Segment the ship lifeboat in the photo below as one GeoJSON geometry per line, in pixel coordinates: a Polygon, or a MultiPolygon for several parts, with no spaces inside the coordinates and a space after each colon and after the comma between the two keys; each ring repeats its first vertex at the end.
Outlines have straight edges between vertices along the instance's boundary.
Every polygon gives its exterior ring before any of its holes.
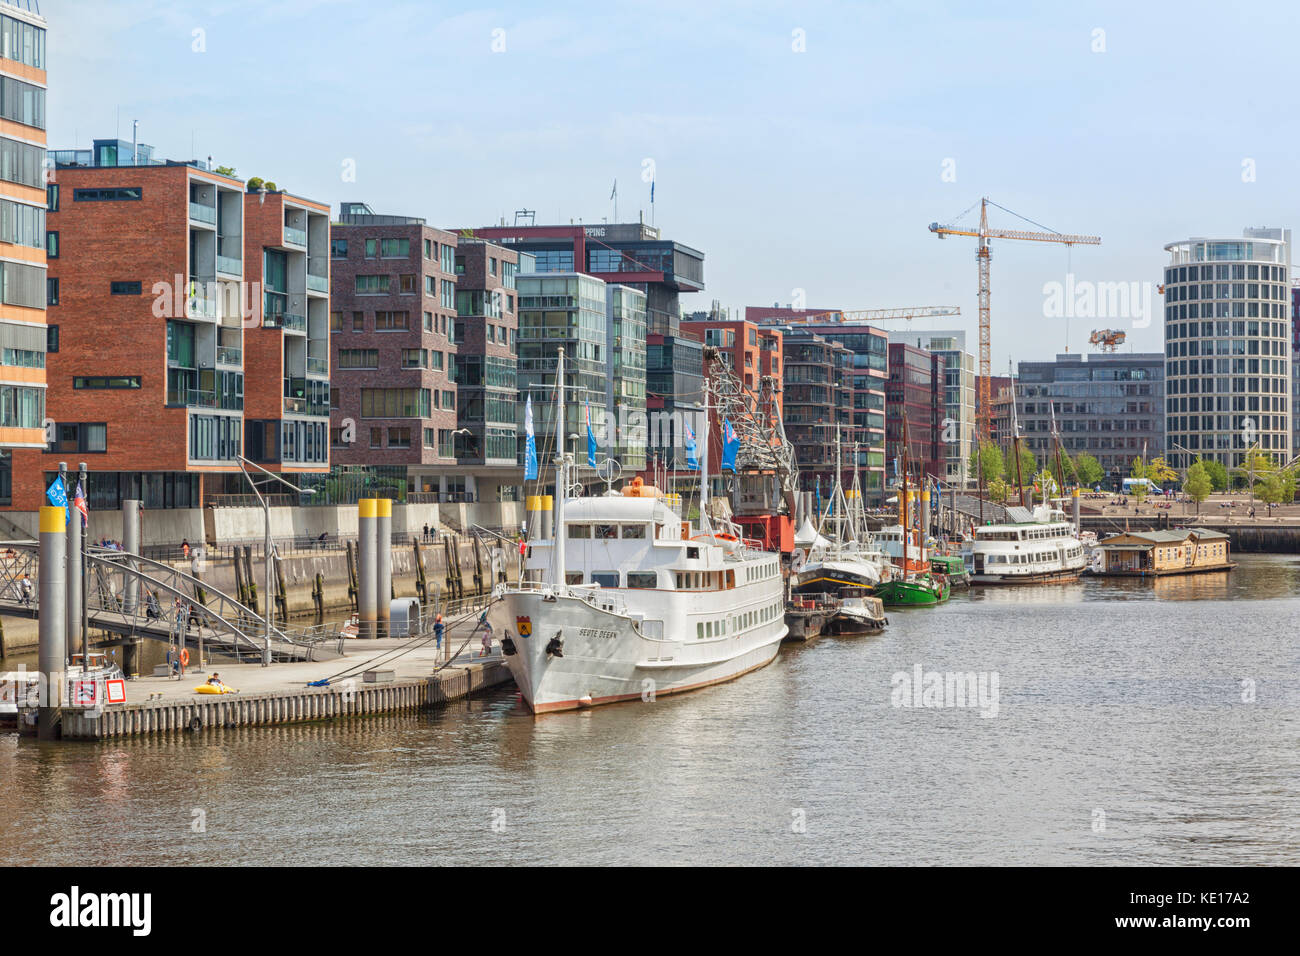
{"type": "Polygon", "coordinates": [[[645,485],[643,481],[640,477],[635,477],[621,489],[624,497],[647,498],[659,498],[663,496],[662,491],[655,486],[649,485],[645,485]]]}

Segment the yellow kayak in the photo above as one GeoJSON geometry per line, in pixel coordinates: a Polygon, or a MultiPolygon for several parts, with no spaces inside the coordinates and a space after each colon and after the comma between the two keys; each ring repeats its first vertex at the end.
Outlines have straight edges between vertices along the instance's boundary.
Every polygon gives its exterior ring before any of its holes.
{"type": "Polygon", "coordinates": [[[237,689],[231,688],[225,685],[204,684],[199,686],[194,689],[196,693],[205,694],[217,694],[236,693],[237,689]]]}

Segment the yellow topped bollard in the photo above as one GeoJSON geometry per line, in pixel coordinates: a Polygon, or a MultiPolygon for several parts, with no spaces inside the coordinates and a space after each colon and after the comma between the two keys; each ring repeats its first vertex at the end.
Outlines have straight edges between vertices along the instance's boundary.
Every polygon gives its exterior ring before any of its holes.
{"type": "Polygon", "coordinates": [[[359,637],[373,639],[376,635],[378,607],[376,532],[378,501],[372,498],[363,498],[358,501],[358,613],[359,637]]]}
{"type": "Polygon", "coordinates": [[[39,515],[38,614],[38,659],[40,696],[38,703],[38,739],[51,740],[57,738],[60,707],[64,705],[67,655],[66,556],[68,509],[63,506],[41,506],[39,515]]]}

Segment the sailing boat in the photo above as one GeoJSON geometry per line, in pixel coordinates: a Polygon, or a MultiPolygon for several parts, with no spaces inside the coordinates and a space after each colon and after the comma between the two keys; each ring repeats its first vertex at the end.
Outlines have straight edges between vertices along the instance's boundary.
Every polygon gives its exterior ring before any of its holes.
{"type": "Polygon", "coordinates": [[[706,401],[701,460],[700,528],[694,528],[669,506],[665,494],[637,478],[604,494],[569,498],[572,455],[565,451],[564,351],[557,362],[556,468],[553,537],[528,541],[519,585],[496,584],[487,617],[526,705],[535,713],[574,709],[623,700],[645,700],[730,680],[771,662],[787,633],[780,556],[750,547],[733,527],[708,516],[708,406],[706,401]]]}
{"type": "Polygon", "coordinates": [[[886,556],[871,547],[869,539],[865,539],[855,512],[849,506],[841,484],[840,439],[836,434],[836,474],[829,505],[823,515],[808,547],[807,558],[795,569],[795,580],[792,590],[800,594],[826,594],[837,595],[845,588],[872,589],[891,576],[890,565],[886,556]]]}
{"type": "Polygon", "coordinates": [[[872,593],[881,599],[886,607],[932,606],[946,601],[950,594],[950,586],[945,578],[932,575],[925,559],[920,529],[912,527],[908,481],[907,454],[908,444],[906,415],[902,419],[902,445],[900,456],[902,467],[902,482],[899,497],[901,513],[901,540],[902,558],[900,575],[892,580],[883,582],[872,593]],[[914,549],[921,555],[921,559],[914,564],[910,558],[914,549]]]}

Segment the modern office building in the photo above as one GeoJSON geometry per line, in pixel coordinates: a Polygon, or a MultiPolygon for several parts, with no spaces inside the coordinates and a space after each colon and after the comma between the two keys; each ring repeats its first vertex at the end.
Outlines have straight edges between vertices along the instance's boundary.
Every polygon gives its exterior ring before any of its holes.
{"type": "Polygon", "coordinates": [[[886,457],[889,463],[890,484],[900,481],[902,474],[904,445],[903,426],[906,418],[906,455],[909,478],[915,480],[923,476],[943,478],[947,462],[941,439],[943,412],[943,366],[938,354],[903,343],[890,343],[888,347],[889,375],[886,385],[886,457]]]}
{"type": "Polygon", "coordinates": [[[889,332],[889,343],[909,344],[933,353],[939,357],[942,372],[943,414],[940,424],[940,440],[945,459],[944,468],[940,475],[947,483],[965,487],[975,477],[969,473],[969,462],[974,446],[976,427],[975,407],[976,357],[967,351],[964,331],[921,331],[909,330],[889,332]]]}
{"type": "Polygon", "coordinates": [[[585,437],[588,408],[598,444],[597,461],[609,456],[619,461],[625,475],[645,469],[646,427],[644,349],[644,297],[636,290],[626,286],[611,297],[611,286],[596,277],[578,273],[535,273],[518,276],[519,310],[519,350],[518,357],[519,421],[518,461],[523,462],[525,442],[523,426],[526,400],[531,395],[539,463],[550,461],[554,454],[556,369],[559,349],[565,349],[566,436],[579,435],[581,447],[569,446],[581,471],[587,467],[585,437]],[[618,322],[618,348],[611,348],[611,325],[618,322]],[[611,319],[611,308],[620,314],[611,319]]]}
{"type": "Polygon", "coordinates": [[[1197,456],[1217,459],[1230,469],[1241,465],[1249,448],[1256,445],[1281,463],[1292,456],[1292,347],[1290,269],[1290,229],[1247,228],[1240,238],[1192,238],[1165,245],[1171,259],[1164,272],[1165,328],[1165,426],[1170,465],[1185,469],[1197,456]]]}
{"type": "Polygon", "coordinates": [[[647,333],[647,393],[648,441],[647,454],[649,467],[657,465],[671,473],[687,469],[684,440],[681,425],[683,421],[697,422],[703,408],[704,359],[702,342],[684,332],[678,335],[647,333]]]}
{"type": "Polygon", "coordinates": [[[662,237],[659,229],[640,223],[596,225],[523,225],[474,228],[473,235],[534,255],[538,273],[584,273],[610,284],[630,286],[646,295],[647,332],[663,335],[676,335],[682,312],[679,300],[680,295],[704,290],[704,253],[685,245],[662,237]]]}
{"type": "Polygon", "coordinates": [[[1165,398],[1164,359],[1160,353],[1097,353],[1089,355],[1059,354],[1054,362],[1020,362],[1016,392],[1017,414],[1023,446],[1032,451],[1041,466],[1054,459],[1053,417],[1063,452],[1071,456],[1084,452],[1095,457],[1112,482],[1129,476],[1133,459],[1146,455],[1147,461],[1166,452],[1163,411],[1165,398]]]}
{"type": "MultiPolygon", "coordinates": [[[[45,452],[20,452],[15,467],[14,508],[35,511],[59,461],[87,460],[90,472],[88,492],[91,509],[116,509],[124,498],[140,498],[148,509],[197,507],[238,484],[247,379],[243,331],[261,320],[261,301],[248,301],[244,267],[262,252],[245,248],[244,183],[199,161],[155,161],[151,147],[118,140],[95,140],[91,149],[54,151],[48,215],[50,314],[47,414],[54,423],[54,438],[45,452]]],[[[259,361],[257,389],[279,397],[284,386],[281,371],[259,361]]]]}
{"type": "MultiPolygon", "coordinates": [[[[217,374],[230,375],[243,362],[245,457],[269,470],[290,473],[322,473],[329,470],[330,384],[330,208],[326,205],[282,192],[259,191],[244,194],[243,274],[249,290],[246,300],[261,308],[244,327],[241,356],[240,327],[226,314],[217,330],[217,374]]],[[[241,245],[238,238],[217,236],[218,274],[229,275],[240,263],[230,260],[241,245]]],[[[211,217],[212,207],[203,208],[202,197],[212,188],[202,184],[195,186],[196,213],[211,217]]]]}
{"type": "Polygon", "coordinates": [[[821,488],[824,495],[833,485],[836,473],[836,437],[840,439],[840,476],[848,488],[852,480],[854,441],[861,441],[854,426],[852,351],[837,341],[800,327],[786,327],[781,330],[784,371],[784,414],[786,434],[794,447],[802,491],[821,488]]]}
{"type": "Polygon", "coordinates": [[[363,474],[358,493],[383,489],[400,494],[440,495],[440,500],[454,500],[474,493],[463,477],[452,475],[457,427],[456,344],[456,235],[430,226],[420,217],[377,214],[363,203],[346,202],[331,229],[332,310],[330,315],[332,368],[331,455],[336,471],[363,474]]]}
{"type": "Polygon", "coordinates": [[[888,335],[882,330],[862,323],[834,321],[820,312],[834,310],[807,310],[803,319],[791,321],[788,314],[797,314],[788,308],[751,307],[746,309],[746,315],[770,315],[763,324],[776,323],[776,327],[803,330],[843,344],[852,353],[851,370],[853,429],[851,440],[859,443],[858,457],[859,477],[865,500],[869,505],[879,506],[887,496],[885,492],[885,383],[888,376],[888,335]]]}
{"type": "MultiPolygon", "coordinates": [[[[0,254],[0,509],[14,504],[14,449],[39,449],[45,445],[47,343],[46,321],[47,294],[57,301],[59,284],[47,282],[46,243],[52,241],[57,255],[58,234],[47,239],[46,132],[45,109],[46,83],[46,22],[35,3],[0,0],[0,238],[5,242],[0,254]]],[[[57,187],[51,186],[48,199],[57,202],[57,187]]]]}
{"type": "Polygon", "coordinates": [[[516,485],[521,483],[517,467],[517,451],[519,411],[517,405],[518,301],[517,276],[534,271],[532,256],[488,241],[458,238],[454,263],[457,277],[455,338],[457,349],[455,380],[457,387],[457,429],[454,437],[455,471],[486,476],[485,467],[509,476],[516,485]]]}

